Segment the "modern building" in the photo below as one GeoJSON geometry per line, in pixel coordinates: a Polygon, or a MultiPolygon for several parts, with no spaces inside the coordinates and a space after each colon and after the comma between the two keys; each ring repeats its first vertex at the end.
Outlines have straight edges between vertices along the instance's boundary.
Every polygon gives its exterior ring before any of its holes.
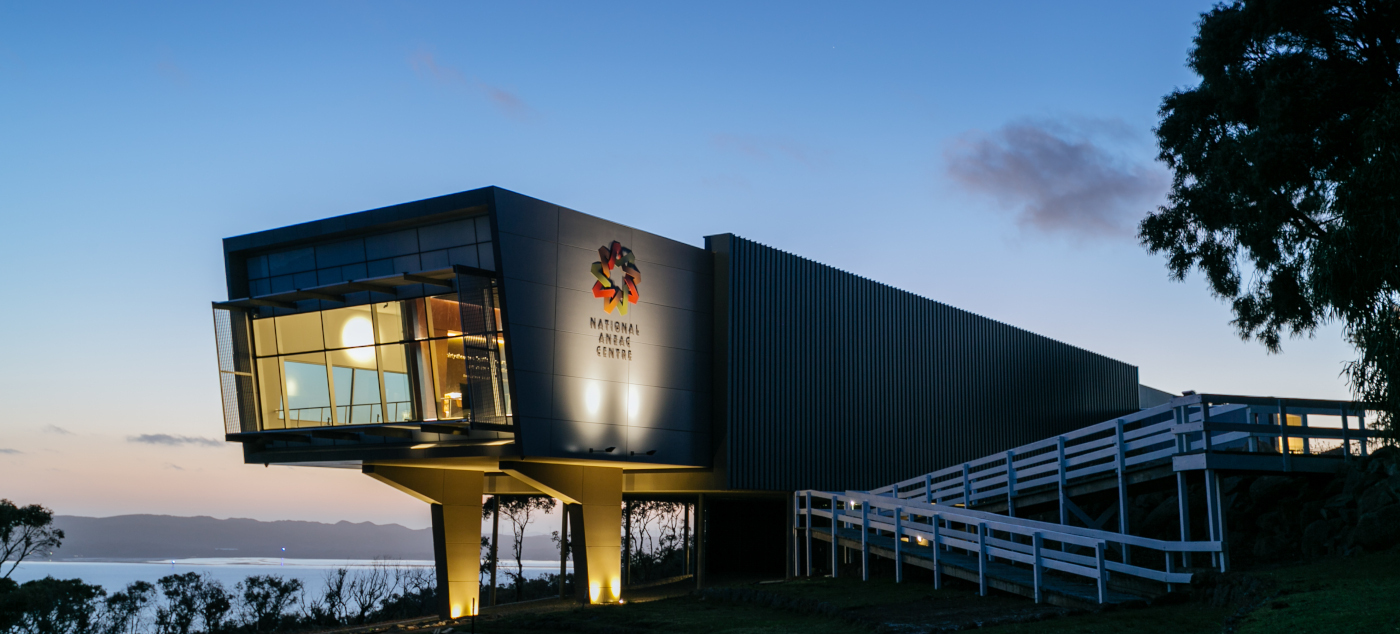
{"type": "Polygon", "coordinates": [[[783,572],[792,491],[868,489],[1139,410],[1136,367],[729,234],[707,236],[703,249],[511,192],[490,187],[229,238],[223,241],[229,299],[213,304],[227,439],[242,443],[246,463],[356,469],[431,504],[440,593],[448,616],[469,614],[477,603],[482,498],[491,493],[544,493],[568,505],[577,587],[589,602],[614,602],[621,596],[621,503],[625,496],[698,501],[699,572],[783,572]]]}

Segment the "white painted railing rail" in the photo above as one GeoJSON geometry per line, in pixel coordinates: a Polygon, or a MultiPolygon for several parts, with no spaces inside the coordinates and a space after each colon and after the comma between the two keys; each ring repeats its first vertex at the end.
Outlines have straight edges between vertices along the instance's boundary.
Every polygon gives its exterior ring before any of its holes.
{"type": "MultiPolygon", "coordinates": [[[[895,551],[896,581],[902,581],[904,549],[922,548],[933,563],[935,587],[941,586],[940,554],[957,549],[977,558],[980,593],[986,594],[988,578],[987,567],[992,558],[1030,566],[1035,600],[1043,601],[1043,572],[1048,569],[1092,580],[1097,588],[1099,603],[1106,601],[1108,574],[1115,573],[1172,584],[1190,583],[1192,574],[1175,571],[1173,553],[1199,552],[1220,553],[1222,548],[1220,541],[1170,542],[1019,518],[956,507],[857,492],[800,491],[795,494],[794,553],[802,549],[798,536],[805,531],[807,574],[813,573],[812,542],[813,518],[825,518],[828,530],[838,527],[860,527],[863,576],[868,577],[871,536],[890,535],[895,551]],[[1105,546],[1112,541],[1163,553],[1163,571],[1105,559],[1105,546]],[[829,508],[818,508],[815,503],[823,500],[829,508]],[[1092,551],[1092,556],[1074,551],[1092,551]]],[[[835,534],[840,530],[833,530],[832,573],[839,571],[835,534]]]]}
{"type": "Polygon", "coordinates": [[[1284,466],[1297,451],[1286,450],[1289,439],[1303,439],[1302,453],[1310,453],[1308,439],[1340,439],[1341,457],[1350,458],[1353,443],[1359,445],[1359,455],[1366,455],[1369,442],[1381,434],[1365,429],[1365,404],[1347,402],[1213,395],[1192,395],[1177,398],[1166,404],[869,491],[878,495],[942,504],[970,506],[1006,499],[1009,514],[1013,514],[1016,493],[1047,485],[1065,486],[1068,482],[1114,472],[1121,478],[1131,468],[1195,452],[1228,451],[1276,454],[1284,466]],[[1340,417],[1341,427],[1308,427],[1308,415],[1340,417]],[[1288,417],[1301,418],[1302,425],[1279,424],[1288,417]]]}

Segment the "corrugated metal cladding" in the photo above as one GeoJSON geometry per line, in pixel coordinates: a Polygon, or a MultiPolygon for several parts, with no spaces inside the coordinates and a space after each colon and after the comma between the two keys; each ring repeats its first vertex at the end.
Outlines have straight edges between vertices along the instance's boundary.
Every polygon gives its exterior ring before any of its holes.
{"type": "Polygon", "coordinates": [[[707,238],[707,246],[717,254],[717,337],[725,340],[721,391],[726,399],[723,424],[731,489],[771,490],[860,490],[878,487],[1138,410],[1138,372],[1136,367],[744,239],[726,234],[707,238]]]}

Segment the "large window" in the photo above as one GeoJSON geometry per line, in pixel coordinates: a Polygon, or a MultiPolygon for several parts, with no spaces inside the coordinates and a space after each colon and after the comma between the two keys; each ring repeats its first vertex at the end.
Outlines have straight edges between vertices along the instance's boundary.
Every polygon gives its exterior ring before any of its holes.
{"type": "Polygon", "coordinates": [[[494,285],[472,290],[471,300],[461,301],[458,295],[424,298],[257,319],[252,324],[262,429],[275,429],[420,421],[504,422],[511,415],[502,338],[494,285]]]}

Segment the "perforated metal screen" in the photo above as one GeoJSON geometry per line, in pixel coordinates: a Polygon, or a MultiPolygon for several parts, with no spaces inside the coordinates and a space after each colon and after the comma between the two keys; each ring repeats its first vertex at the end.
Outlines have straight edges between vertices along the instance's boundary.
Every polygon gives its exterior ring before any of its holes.
{"type": "Polygon", "coordinates": [[[257,431],[257,416],[251,348],[249,344],[249,316],[245,311],[216,306],[213,310],[224,422],[226,434],[257,431]]]}

